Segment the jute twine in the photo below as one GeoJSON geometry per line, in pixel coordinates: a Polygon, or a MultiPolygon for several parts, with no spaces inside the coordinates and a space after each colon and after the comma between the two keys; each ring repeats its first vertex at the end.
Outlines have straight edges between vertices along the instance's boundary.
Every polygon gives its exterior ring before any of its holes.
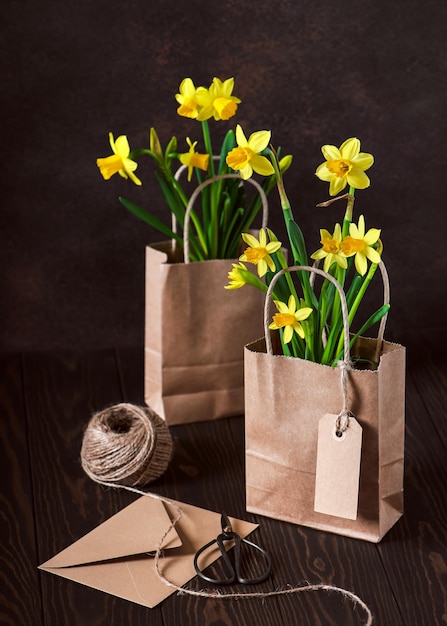
{"type": "Polygon", "coordinates": [[[83,469],[92,480],[129,486],[140,486],[150,483],[162,475],[168,467],[172,454],[172,440],[168,426],[150,407],[140,407],[127,403],[120,403],[94,414],[90,420],[84,433],[81,451],[81,461],[83,469]]]}
{"type": "Polygon", "coordinates": [[[176,513],[157,545],[154,564],[158,576],[162,582],[182,595],[223,600],[265,599],[269,597],[319,591],[336,593],[353,604],[354,608],[358,606],[363,610],[366,616],[365,626],[373,626],[373,616],[367,604],[353,592],[333,585],[307,583],[297,586],[290,586],[272,591],[242,593],[234,592],[224,593],[220,590],[192,590],[181,587],[169,580],[162,571],[162,546],[167,536],[182,518],[182,510],[178,503],[166,497],[144,491],[136,487],[153,480],[164,472],[170,460],[172,451],[172,441],[166,424],[148,407],[143,409],[129,404],[120,404],[95,414],[90,421],[85,432],[81,452],[82,468],[93,481],[106,487],[121,488],[142,496],[155,498],[171,506],[176,513]]]}

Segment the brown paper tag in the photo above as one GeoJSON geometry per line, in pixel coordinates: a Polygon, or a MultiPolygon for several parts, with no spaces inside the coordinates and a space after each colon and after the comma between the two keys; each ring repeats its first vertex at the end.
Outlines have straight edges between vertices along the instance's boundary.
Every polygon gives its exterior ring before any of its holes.
{"type": "Polygon", "coordinates": [[[355,418],[350,417],[348,427],[339,437],[336,433],[336,427],[337,415],[325,414],[319,422],[316,476],[314,510],[317,512],[353,520],[357,518],[362,436],[362,428],[355,418]]]}

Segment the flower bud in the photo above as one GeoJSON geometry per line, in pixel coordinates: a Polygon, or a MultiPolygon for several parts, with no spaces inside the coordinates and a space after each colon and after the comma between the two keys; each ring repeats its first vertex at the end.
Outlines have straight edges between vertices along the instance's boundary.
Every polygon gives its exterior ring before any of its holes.
{"type": "Polygon", "coordinates": [[[281,173],[283,173],[288,170],[291,165],[293,160],[293,156],[291,155],[285,155],[279,162],[279,166],[281,173]]]}
{"type": "Polygon", "coordinates": [[[163,155],[160,142],[157,134],[155,130],[155,128],[151,127],[150,132],[150,150],[156,155],[158,159],[162,160],[163,159],[163,155]]]}

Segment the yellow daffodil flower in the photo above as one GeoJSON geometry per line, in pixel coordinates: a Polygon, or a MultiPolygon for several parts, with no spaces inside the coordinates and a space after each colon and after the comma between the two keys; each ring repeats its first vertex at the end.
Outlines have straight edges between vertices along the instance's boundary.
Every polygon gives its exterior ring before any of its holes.
{"type": "Polygon", "coordinates": [[[324,258],[324,264],[323,268],[326,273],[329,269],[334,263],[336,263],[345,270],[347,267],[347,258],[341,250],[341,242],[342,238],[341,231],[341,226],[337,222],[333,234],[325,229],[320,229],[320,234],[322,247],[311,255],[311,259],[319,260],[324,258]]]}
{"type": "Polygon", "coordinates": [[[179,115],[193,119],[197,119],[200,109],[197,96],[203,91],[207,91],[202,87],[196,88],[191,78],[186,78],[180,83],[179,92],[175,97],[180,106],[176,111],[179,115]]]}
{"type": "Polygon", "coordinates": [[[270,141],[271,132],[264,130],[255,132],[247,139],[239,123],[236,128],[236,139],[238,146],[229,152],[226,158],[226,163],[234,170],[240,172],[242,179],[246,180],[251,177],[254,171],[259,174],[265,176],[274,174],[274,169],[271,163],[266,157],[259,154],[266,148],[270,141]]]}
{"type": "Polygon", "coordinates": [[[242,237],[244,241],[249,246],[239,258],[239,260],[251,263],[257,266],[258,275],[261,277],[265,275],[268,268],[273,272],[275,269],[275,264],[270,255],[280,249],[282,243],[278,241],[271,241],[267,243],[266,233],[264,229],[259,230],[259,242],[251,233],[243,233],[242,237]]]}
{"type": "Polygon", "coordinates": [[[338,148],[332,145],[324,145],[321,149],[326,161],[319,166],[316,171],[316,176],[322,180],[330,183],[330,187],[329,192],[331,196],[336,195],[345,188],[347,184],[356,189],[362,189],[366,188],[370,185],[370,181],[365,171],[373,165],[374,159],[372,154],[360,152],[360,141],[356,138],[351,138],[347,140],[338,148]]]}
{"type": "Polygon", "coordinates": [[[228,273],[229,285],[227,285],[223,288],[230,290],[238,289],[244,286],[246,282],[245,278],[241,275],[240,270],[248,271],[246,266],[242,263],[237,264],[233,263],[232,265],[233,269],[228,273]]]}
{"type": "Polygon", "coordinates": [[[274,301],[275,304],[279,312],[273,316],[273,321],[268,327],[274,331],[284,327],[283,338],[283,343],[289,343],[293,336],[293,332],[295,332],[303,339],[305,336],[304,330],[300,322],[308,318],[312,312],[312,308],[306,307],[297,308],[294,296],[290,295],[287,305],[286,303],[279,301],[274,301]]]}
{"type": "Polygon", "coordinates": [[[214,77],[212,82],[208,90],[204,88],[200,88],[197,93],[197,98],[201,108],[197,117],[199,121],[210,119],[212,116],[216,121],[223,120],[227,120],[234,116],[237,110],[237,106],[242,100],[232,95],[234,84],[234,78],[230,78],[222,82],[219,78],[214,77]]]}
{"type": "Polygon", "coordinates": [[[110,145],[114,154],[108,157],[102,158],[98,158],[96,162],[104,179],[107,180],[113,175],[117,173],[124,178],[129,178],[137,185],[142,185],[142,183],[133,173],[136,169],[138,165],[136,162],[129,158],[130,148],[126,135],[119,136],[115,141],[110,131],[109,136],[110,145]]]}
{"type": "Polygon", "coordinates": [[[178,155],[182,164],[188,166],[188,181],[190,181],[193,173],[193,168],[196,167],[202,170],[206,171],[208,167],[209,158],[209,154],[203,154],[195,152],[195,146],[197,145],[197,141],[192,143],[188,136],[186,140],[189,146],[189,152],[178,155]]]}
{"type": "Polygon", "coordinates": [[[367,270],[367,258],[373,263],[379,263],[381,259],[379,252],[372,246],[379,241],[380,233],[380,229],[371,228],[365,234],[365,222],[364,217],[362,214],[359,218],[358,226],[352,223],[350,224],[349,233],[341,243],[341,251],[348,257],[355,255],[355,266],[359,274],[363,276],[367,270]]]}

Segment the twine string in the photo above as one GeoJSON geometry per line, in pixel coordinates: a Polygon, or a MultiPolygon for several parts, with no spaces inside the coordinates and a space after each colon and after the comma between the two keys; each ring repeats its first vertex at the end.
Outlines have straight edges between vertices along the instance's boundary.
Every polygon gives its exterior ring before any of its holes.
{"type": "Polygon", "coordinates": [[[175,516],[170,522],[157,545],[154,557],[154,564],[157,575],[164,584],[177,591],[179,595],[187,595],[195,597],[224,600],[265,599],[276,596],[297,594],[306,592],[323,591],[336,593],[352,603],[354,607],[361,606],[366,616],[365,626],[373,626],[373,615],[369,607],[358,595],[353,592],[337,586],[320,583],[314,584],[307,583],[299,586],[290,586],[286,588],[265,592],[251,592],[245,593],[233,592],[225,593],[220,590],[196,590],[186,589],[170,581],[162,572],[160,562],[163,556],[163,543],[168,535],[180,521],[183,515],[181,507],[172,499],[150,492],[146,492],[138,488],[109,482],[96,478],[92,480],[105,487],[125,489],[138,495],[157,499],[170,506],[175,510],[175,516]]]}
{"type": "Polygon", "coordinates": [[[348,406],[349,401],[348,396],[347,382],[348,378],[348,372],[351,368],[350,364],[345,361],[339,361],[338,366],[341,372],[341,385],[343,400],[343,407],[336,419],[335,430],[337,436],[341,436],[345,432],[349,425],[349,420],[352,414],[348,406]]]}

